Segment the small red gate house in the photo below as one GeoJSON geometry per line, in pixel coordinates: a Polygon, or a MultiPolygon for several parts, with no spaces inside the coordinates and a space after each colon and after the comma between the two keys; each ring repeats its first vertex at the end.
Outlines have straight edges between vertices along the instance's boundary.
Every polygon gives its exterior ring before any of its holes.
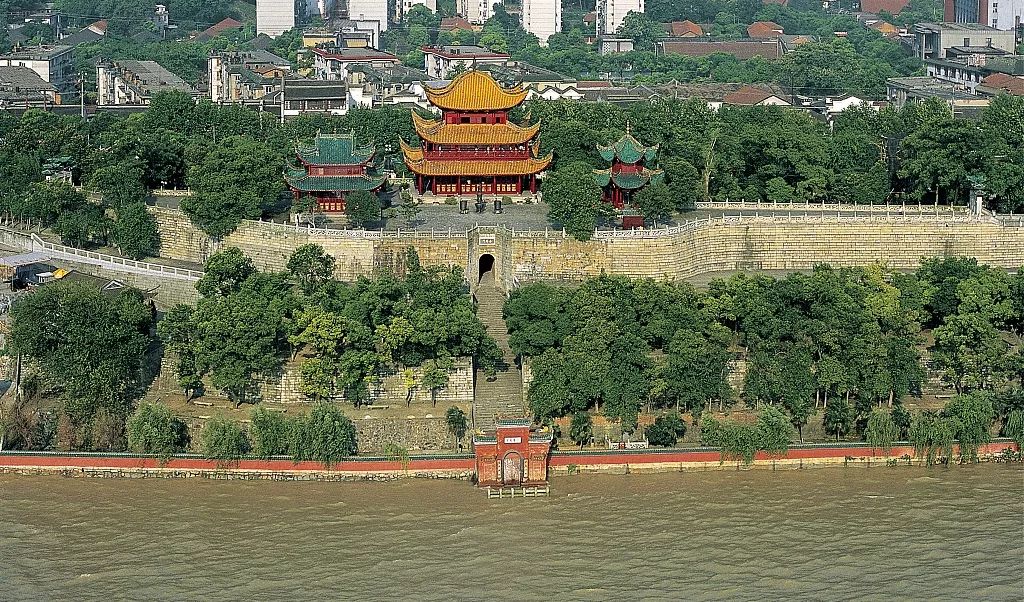
{"type": "Polygon", "coordinates": [[[531,427],[531,420],[524,418],[498,420],[495,432],[474,436],[474,447],[478,485],[484,487],[511,487],[543,485],[547,483],[548,459],[552,442],[552,435],[550,430],[531,427]]]}

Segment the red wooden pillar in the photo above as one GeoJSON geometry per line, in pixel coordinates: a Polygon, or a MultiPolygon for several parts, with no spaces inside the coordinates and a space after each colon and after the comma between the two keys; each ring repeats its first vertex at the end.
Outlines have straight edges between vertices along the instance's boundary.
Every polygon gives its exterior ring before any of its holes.
{"type": "Polygon", "coordinates": [[[535,174],[530,176],[531,180],[531,193],[535,194],[536,192],[536,176],[535,174]]]}
{"type": "Polygon", "coordinates": [[[493,176],[492,189],[492,194],[496,194],[498,193],[497,184],[498,180],[497,176],[493,176]]]}
{"type": "Polygon", "coordinates": [[[456,194],[461,196],[462,192],[462,178],[461,176],[457,176],[456,185],[456,194]]]}

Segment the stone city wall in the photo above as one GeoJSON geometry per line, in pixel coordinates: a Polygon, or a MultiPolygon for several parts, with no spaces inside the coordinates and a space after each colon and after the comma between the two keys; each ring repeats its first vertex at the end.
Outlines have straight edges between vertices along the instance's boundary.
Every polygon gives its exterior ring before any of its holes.
{"type": "MultiPolygon", "coordinates": [[[[433,404],[430,391],[417,385],[422,379],[422,369],[417,367],[401,372],[389,372],[370,391],[370,402],[376,404],[405,404],[411,383],[413,395],[411,401],[417,404],[433,404]]],[[[286,362],[278,376],[260,380],[259,396],[262,401],[285,404],[306,403],[312,401],[301,390],[301,360],[286,362]]],[[[436,394],[436,406],[443,408],[453,404],[472,404],[474,392],[474,375],[472,358],[455,358],[453,366],[449,371],[449,383],[436,394]]],[[[154,385],[156,390],[167,393],[180,393],[175,372],[176,356],[172,353],[165,353],[161,360],[160,371],[154,385]]],[[[225,400],[227,396],[215,387],[208,376],[204,380],[204,397],[225,400]]]]}
{"type": "MultiPolygon", "coordinates": [[[[387,269],[401,272],[405,250],[412,245],[418,252],[423,265],[463,266],[471,283],[477,282],[479,258],[486,253],[492,255],[498,282],[507,289],[524,282],[543,280],[578,280],[606,273],[640,277],[679,279],[697,278],[705,274],[739,270],[808,270],[821,263],[850,266],[881,262],[898,269],[914,269],[922,257],[964,255],[977,258],[979,262],[1012,270],[1024,265],[1024,228],[1004,224],[992,218],[959,215],[889,216],[877,214],[856,217],[813,214],[809,216],[752,216],[704,219],[662,230],[603,232],[591,241],[579,242],[556,232],[516,232],[500,227],[479,227],[468,233],[366,233],[296,228],[286,225],[247,221],[218,245],[240,247],[261,269],[282,270],[294,248],[307,243],[320,244],[337,259],[336,277],[345,281],[387,269]]],[[[216,246],[176,210],[150,207],[160,226],[163,255],[177,259],[202,262],[216,246]]]]}

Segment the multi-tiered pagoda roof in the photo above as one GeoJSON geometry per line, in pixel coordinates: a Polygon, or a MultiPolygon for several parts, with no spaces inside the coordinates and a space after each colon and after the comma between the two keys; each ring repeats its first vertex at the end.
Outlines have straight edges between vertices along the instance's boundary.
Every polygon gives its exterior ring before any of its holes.
{"type": "Polygon", "coordinates": [[[637,190],[649,184],[663,181],[664,171],[660,169],[653,169],[647,166],[654,164],[658,157],[659,145],[647,146],[643,145],[632,136],[631,129],[627,125],[627,133],[615,143],[606,146],[598,145],[598,150],[603,159],[612,165],[607,169],[594,171],[594,179],[603,189],[611,184],[622,190],[637,190]]]}
{"type": "Polygon", "coordinates": [[[439,119],[432,119],[413,113],[413,123],[422,145],[416,148],[402,140],[402,149],[406,165],[417,175],[417,187],[422,193],[428,189],[436,194],[519,193],[526,187],[536,190],[536,175],[551,166],[552,154],[540,157],[539,124],[522,126],[509,121],[508,112],[525,101],[527,91],[522,85],[511,88],[503,88],[487,72],[469,71],[458,75],[453,81],[425,89],[429,101],[443,113],[439,119]]]}
{"type": "Polygon", "coordinates": [[[343,211],[345,194],[357,191],[377,191],[385,184],[386,176],[377,174],[374,165],[376,150],[373,145],[358,145],[353,134],[319,134],[313,143],[296,147],[296,158],[301,167],[289,169],[286,174],[287,183],[297,199],[303,195],[315,196],[322,211],[343,211]]]}

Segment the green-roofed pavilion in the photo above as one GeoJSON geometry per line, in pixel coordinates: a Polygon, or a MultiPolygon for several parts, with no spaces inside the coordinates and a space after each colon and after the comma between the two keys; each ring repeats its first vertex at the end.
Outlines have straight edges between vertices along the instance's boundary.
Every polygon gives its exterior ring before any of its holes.
{"type": "Polygon", "coordinates": [[[664,171],[656,168],[659,145],[646,146],[633,137],[631,129],[627,123],[627,131],[618,141],[609,145],[598,145],[598,150],[601,155],[610,165],[607,169],[594,170],[593,175],[595,182],[602,188],[604,200],[612,205],[618,210],[623,221],[623,227],[641,227],[644,219],[635,211],[630,210],[634,195],[646,186],[664,181],[664,171]]]}
{"type": "Polygon", "coordinates": [[[378,192],[385,184],[386,176],[377,173],[373,164],[376,151],[373,145],[359,145],[353,134],[319,134],[311,143],[296,145],[296,156],[301,167],[289,169],[286,174],[286,181],[296,200],[304,196],[315,196],[319,209],[325,212],[344,212],[346,195],[357,191],[378,192]]]}

